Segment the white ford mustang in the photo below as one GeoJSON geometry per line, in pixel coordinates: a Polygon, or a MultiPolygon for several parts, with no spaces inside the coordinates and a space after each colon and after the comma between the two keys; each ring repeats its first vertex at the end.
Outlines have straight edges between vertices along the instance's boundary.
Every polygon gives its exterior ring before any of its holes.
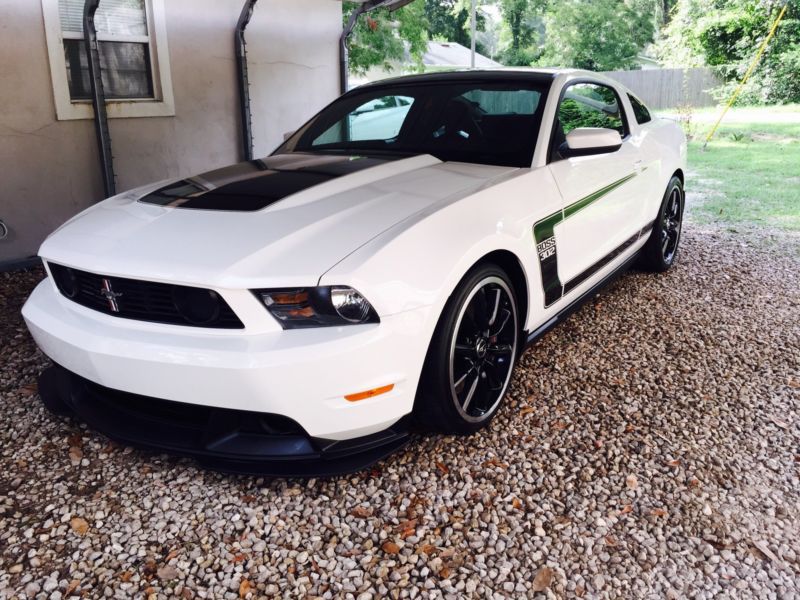
{"type": "Polygon", "coordinates": [[[618,83],[588,72],[555,70],[500,70],[418,75],[363,86],[342,96],[305,124],[269,157],[127,192],[97,204],[67,222],[43,243],[40,252],[49,275],[34,291],[22,311],[36,343],[55,364],[40,377],[40,396],[51,411],[74,415],[121,442],[191,456],[222,470],[273,474],[329,474],[363,467],[403,444],[412,425],[440,432],[471,433],[486,425],[499,408],[522,349],[635,259],[654,272],[669,269],[677,254],[684,203],[685,137],[674,123],[652,117],[643,103],[618,83]]]}

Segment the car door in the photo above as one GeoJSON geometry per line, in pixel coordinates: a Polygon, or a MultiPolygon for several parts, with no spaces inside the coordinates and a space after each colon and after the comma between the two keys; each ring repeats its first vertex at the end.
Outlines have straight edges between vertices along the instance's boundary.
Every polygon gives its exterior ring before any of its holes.
{"type": "MultiPolygon", "coordinates": [[[[550,305],[562,298],[606,265],[629,245],[641,226],[643,206],[640,200],[644,191],[638,174],[642,167],[642,158],[638,147],[631,142],[630,129],[618,94],[612,86],[593,81],[580,81],[567,84],[561,94],[553,128],[548,166],[562,196],[563,212],[554,216],[551,223],[553,248],[539,247],[539,254],[544,279],[549,268],[549,281],[545,282],[546,305],[550,305]],[[559,152],[569,132],[580,127],[600,127],[617,130],[623,142],[618,150],[598,154],[575,156],[559,152]]],[[[547,241],[537,239],[537,244],[547,241]]]]}

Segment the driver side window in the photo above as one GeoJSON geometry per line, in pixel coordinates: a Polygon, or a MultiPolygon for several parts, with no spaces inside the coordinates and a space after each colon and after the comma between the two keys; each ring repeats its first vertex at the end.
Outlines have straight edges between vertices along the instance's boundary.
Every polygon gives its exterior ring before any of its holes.
{"type": "Polygon", "coordinates": [[[566,140],[566,135],[574,129],[588,127],[614,129],[623,137],[627,134],[626,126],[617,94],[611,87],[596,83],[583,82],[570,85],[566,88],[558,108],[554,129],[551,161],[563,159],[557,150],[566,140]]]}
{"type": "Polygon", "coordinates": [[[596,127],[616,129],[622,137],[626,134],[620,106],[617,96],[613,89],[604,85],[589,83],[579,83],[568,87],[559,106],[558,117],[565,135],[574,129],[581,127],[596,127]]]}

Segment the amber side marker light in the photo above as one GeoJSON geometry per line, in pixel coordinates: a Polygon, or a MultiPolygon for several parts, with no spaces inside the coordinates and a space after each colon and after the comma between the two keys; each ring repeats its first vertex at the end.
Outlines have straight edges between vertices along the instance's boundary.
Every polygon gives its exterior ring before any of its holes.
{"type": "Polygon", "coordinates": [[[344,396],[346,400],[353,402],[370,398],[389,392],[394,388],[394,384],[391,384],[344,396]]]}

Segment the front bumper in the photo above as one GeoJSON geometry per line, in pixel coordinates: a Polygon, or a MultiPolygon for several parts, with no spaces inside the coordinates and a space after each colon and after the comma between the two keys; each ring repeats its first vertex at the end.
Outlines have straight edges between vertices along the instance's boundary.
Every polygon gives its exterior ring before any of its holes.
{"type": "Polygon", "coordinates": [[[365,468],[405,445],[409,438],[404,419],[387,430],[357,439],[338,441],[311,438],[299,425],[287,418],[275,415],[187,404],[135,395],[99,386],[54,364],[39,377],[39,392],[46,406],[56,412],[74,415],[115,441],[145,449],[192,457],[204,466],[226,472],[267,476],[330,476],[353,472],[365,468]]]}
{"type": "MultiPolygon", "coordinates": [[[[76,304],[61,296],[48,279],[35,288],[22,312],[34,340],[48,357],[69,371],[99,386],[132,394],[217,409],[280,415],[294,421],[312,438],[340,441],[372,435],[383,431],[411,412],[430,333],[427,307],[383,318],[380,324],[300,330],[251,332],[247,329],[231,331],[204,330],[200,328],[139,322],[107,315],[76,304]],[[395,386],[390,392],[357,402],[348,402],[344,396],[390,384],[395,386]]],[[[272,319],[265,309],[263,319],[272,319]]]]}

